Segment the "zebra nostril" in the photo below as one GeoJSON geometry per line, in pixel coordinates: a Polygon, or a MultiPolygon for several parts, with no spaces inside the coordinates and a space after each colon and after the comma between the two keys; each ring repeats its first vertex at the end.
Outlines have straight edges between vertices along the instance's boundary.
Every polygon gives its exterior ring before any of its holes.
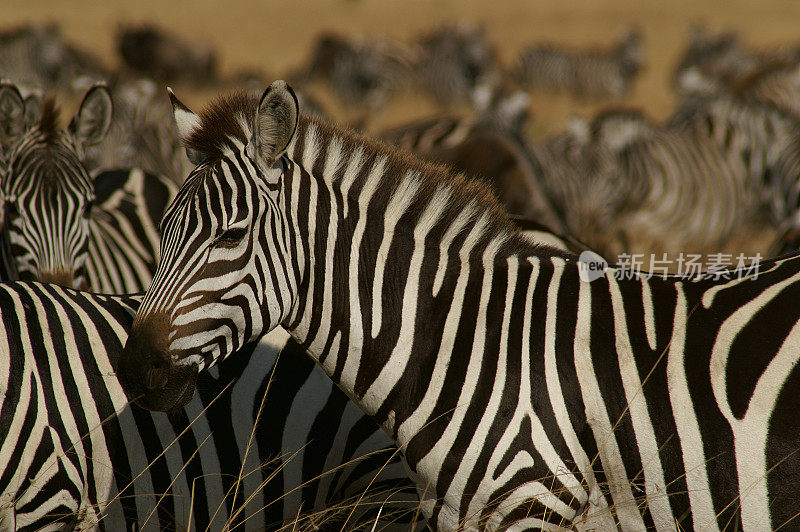
{"type": "Polygon", "coordinates": [[[168,378],[168,371],[166,368],[158,367],[154,367],[148,371],[147,385],[150,390],[163,389],[166,387],[168,378]]]}

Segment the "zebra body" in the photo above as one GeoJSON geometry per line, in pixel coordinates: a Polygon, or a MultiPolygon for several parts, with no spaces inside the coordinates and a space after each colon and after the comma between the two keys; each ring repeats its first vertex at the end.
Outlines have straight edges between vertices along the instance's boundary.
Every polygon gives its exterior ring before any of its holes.
{"type": "Polygon", "coordinates": [[[220,366],[214,373],[203,376],[199,394],[187,406],[168,415],[149,413],[130,405],[113,371],[141,298],[93,295],[52,285],[20,282],[0,284],[0,525],[4,530],[81,529],[98,527],[108,530],[132,529],[221,529],[225,523],[251,530],[275,529],[296,521],[299,526],[339,527],[350,514],[350,506],[368,486],[360,507],[347,522],[354,529],[376,514],[381,503],[386,524],[416,503],[412,492],[402,491],[406,476],[390,440],[307,359],[286,354],[279,364],[277,358],[288,337],[280,329],[246,350],[250,355],[220,366]]]}
{"type": "Polygon", "coordinates": [[[443,25],[421,36],[418,43],[420,50],[414,69],[421,87],[431,94],[439,104],[448,105],[468,101],[474,97],[476,91],[493,84],[498,77],[497,53],[487,41],[484,28],[469,22],[463,21],[455,24],[443,25]]]}
{"type": "Polygon", "coordinates": [[[532,46],[523,52],[517,74],[521,84],[534,89],[552,91],[561,91],[583,97],[598,97],[623,96],[629,92],[631,81],[641,67],[642,57],[640,33],[631,30],[615,48],[606,51],[588,50],[570,50],[548,45],[532,46]]]}
{"type": "Polygon", "coordinates": [[[46,281],[108,293],[128,293],[142,291],[148,286],[158,257],[159,235],[157,228],[161,215],[176,191],[174,184],[164,178],[136,170],[108,170],[91,177],[84,161],[85,150],[102,139],[111,125],[111,96],[105,86],[96,86],[88,91],[75,117],[66,131],[58,127],[58,111],[51,99],[44,102],[40,118],[33,126],[25,122],[23,101],[15,85],[1,84],[0,99],[4,105],[4,113],[0,117],[3,127],[12,134],[3,139],[5,163],[1,173],[3,250],[5,268],[0,278],[46,281]]]}
{"type": "Polygon", "coordinates": [[[438,530],[552,528],[569,525],[630,530],[692,528],[710,531],[740,525],[745,530],[775,529],[789,522],[800,512],[797,483],[784,481],[798,474],[798,422],[794,400],[798,392],[800,257],[767,262],[740,280],[702,276],[694,279],[620,278],[609,268],[592,282],[575,256],[532,245],[519,235],[488,190],[364,138],[300,115],[290,88],[275,81],[258,100],[244,94],[220,101],[198,116],[174,99],[176,120],[188,146],[205,154],[164,217],[163,259],[138,312],[119,369],[120,382],[145,408],[170,409],[182,404],[199,373],[228,356],[252,336],[282,324],[342,389],[400,445],[423,499],[423,513],[438,530]]]}

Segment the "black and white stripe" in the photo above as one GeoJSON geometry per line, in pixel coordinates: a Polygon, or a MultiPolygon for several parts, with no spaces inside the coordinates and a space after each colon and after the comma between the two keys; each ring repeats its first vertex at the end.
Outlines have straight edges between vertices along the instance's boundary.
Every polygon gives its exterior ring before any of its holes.
{"type": "Polygon", "coordinates": [[[326,378],[312,362],[291,352],[300,348],[292,342],[278,362],[278,354],[288,340],[284,331],[276,331],[197,382],[200,393],[187,406],[168,415],[148,413],[130,405],[114,373],[140,298],[93,295],[52,285],[20,282],[0,285],[0,489],[0,527],[10,530],[77,529],[222,529],[226,523],[249,530],[320,526],[331,529],[369,527],[380,511],[381,524],[407,530],[417,501],[391,441],[326,378]],[[350,514],[354,501],[364,503],[350,514]]]}
{"type": "Polygon", "coordinates": [[[174,391],[190,389],[196,376],[263,331],[282,323],[341,388],[392,436],[403,451],[423,499],[423,513],[438,530],[553,528],[570,524],[605,530],[724,529],[771,530],[791,523],[800,512],[797,477],[800,420],[795,405],[800,379],[800,305],[800,256],[766,262],[741,278],[619,278],[610,269],[590,283],[577,257],[526,243],[488,191],[361,137],[300,115],[290,88],[275,81],[259,100],[244,95],[220,101],[198,117],[176,101],[176,120],[190,147],[203,150],[205,159],[190,176],[164,218],[163,258],[137,315],[119,370],[120,382],[148,408],[170,410],[186,400],[174,391]]]}

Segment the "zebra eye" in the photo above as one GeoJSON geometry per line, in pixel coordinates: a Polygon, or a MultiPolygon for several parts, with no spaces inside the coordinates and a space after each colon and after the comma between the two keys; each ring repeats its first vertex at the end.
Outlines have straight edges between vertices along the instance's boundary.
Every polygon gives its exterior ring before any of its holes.
{"type": "Polygon", "coordinates": [[[214,244],[228,247],[232,247],[238,244],[247,235],[247,229],[243,228],[231,228],[223,232],[216,240],[214,244]]]}
{"type": "Polygon", "coordinates": [[[6,202],[6,214],[11,218],[15,218],[19,216],[19,211],[17,206],[15,202],[11,201],[7,201],[9,202],[6,202]]]}

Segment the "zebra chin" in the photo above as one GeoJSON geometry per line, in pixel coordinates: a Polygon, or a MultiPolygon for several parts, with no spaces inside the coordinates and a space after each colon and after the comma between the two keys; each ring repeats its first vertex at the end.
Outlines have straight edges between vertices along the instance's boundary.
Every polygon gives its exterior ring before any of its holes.
{"type": "Polygon", "coordinates": [[[153,411],[172,412],[185,406],[192,398],[195,391],[198,373],[198,369],[190,365],[176,364],[164,350],[160,349],[149,339],[149,335],[135,332],[129,336],[117,365],[117,376],[129,399],[142,408],[153,411]]]}

